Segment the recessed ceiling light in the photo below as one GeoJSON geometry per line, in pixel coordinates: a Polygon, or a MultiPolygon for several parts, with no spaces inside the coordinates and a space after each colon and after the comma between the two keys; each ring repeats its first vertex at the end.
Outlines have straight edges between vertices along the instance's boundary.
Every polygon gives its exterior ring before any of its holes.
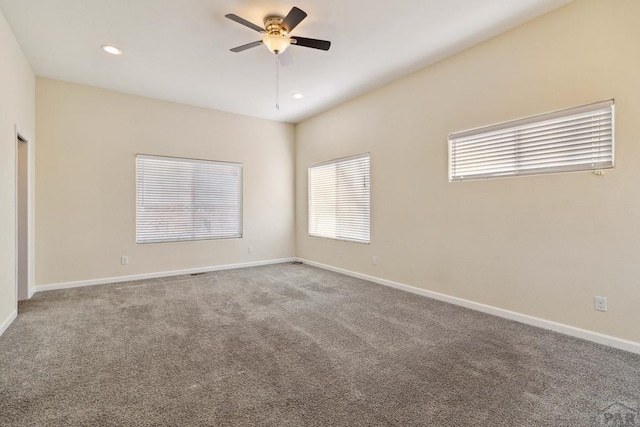
{"type": "Polygon", "coordinates": [[[300,99],[303,98],[304,95],[300,93],[293,93],[291,96],[296,99],[300,99]]]}
{"type": "Polygon", "coordinates": [[[113,55],[120,55],[123,53],[122,49],[112,45],[103,45],[101,48],[106,52],[113,55]]]}

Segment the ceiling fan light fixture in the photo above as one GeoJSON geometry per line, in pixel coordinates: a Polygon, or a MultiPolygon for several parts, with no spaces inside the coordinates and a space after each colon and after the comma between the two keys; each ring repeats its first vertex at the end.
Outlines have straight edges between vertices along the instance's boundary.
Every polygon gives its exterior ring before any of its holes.
{"type": "Polygon", "coordinates": [[[291,96],[295,99],[301,99],[305,96],[301,93],[293,93],[291,96]]]}
{"type": "Polygon", "coordinates": [[[291,43],[289,38],[283,35],[279,34],[268,34],[264,36],[263,42],[272,53],[280,54],[284,52],[291,43]]]}

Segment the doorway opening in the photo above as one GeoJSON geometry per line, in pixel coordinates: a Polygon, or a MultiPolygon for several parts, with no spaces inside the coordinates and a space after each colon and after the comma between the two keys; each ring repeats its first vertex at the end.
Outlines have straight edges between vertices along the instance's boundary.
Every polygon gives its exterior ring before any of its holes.
{"type": "Polygon", "coordinates": [[[17,213],[17,221],[16,219],[17,231],[17,292],[18,300],[24,300],[29,298],[29,214],[29,195],[28,176],[29,178],[28,146],[28,141],[16,132],[17,147],[16,145],[17,161],[17,213]]]}

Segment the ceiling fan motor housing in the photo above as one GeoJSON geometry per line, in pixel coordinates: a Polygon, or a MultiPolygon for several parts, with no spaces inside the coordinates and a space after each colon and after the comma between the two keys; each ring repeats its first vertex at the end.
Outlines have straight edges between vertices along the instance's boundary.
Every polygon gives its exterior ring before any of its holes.
{"type": "Polygon", "coordinates": [[[281,24],[284,18],[278,15],[270,15],[272,16],[267,16],[264,20],[265,29],[266,33],[270,34],[274,34],[285,35],[287,34],[286,30],[281,26],[281,24]]]}

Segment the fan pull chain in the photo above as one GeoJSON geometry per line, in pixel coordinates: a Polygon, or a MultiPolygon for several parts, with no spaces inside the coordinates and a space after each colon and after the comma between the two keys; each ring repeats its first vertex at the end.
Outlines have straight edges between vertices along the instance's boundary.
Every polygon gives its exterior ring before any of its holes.
{"type": "Polygon", "coordinates": [[[279,62],[280,64],[278,52],[275,54],[276,58],[276,109],[279,110],[279,62]]]}

